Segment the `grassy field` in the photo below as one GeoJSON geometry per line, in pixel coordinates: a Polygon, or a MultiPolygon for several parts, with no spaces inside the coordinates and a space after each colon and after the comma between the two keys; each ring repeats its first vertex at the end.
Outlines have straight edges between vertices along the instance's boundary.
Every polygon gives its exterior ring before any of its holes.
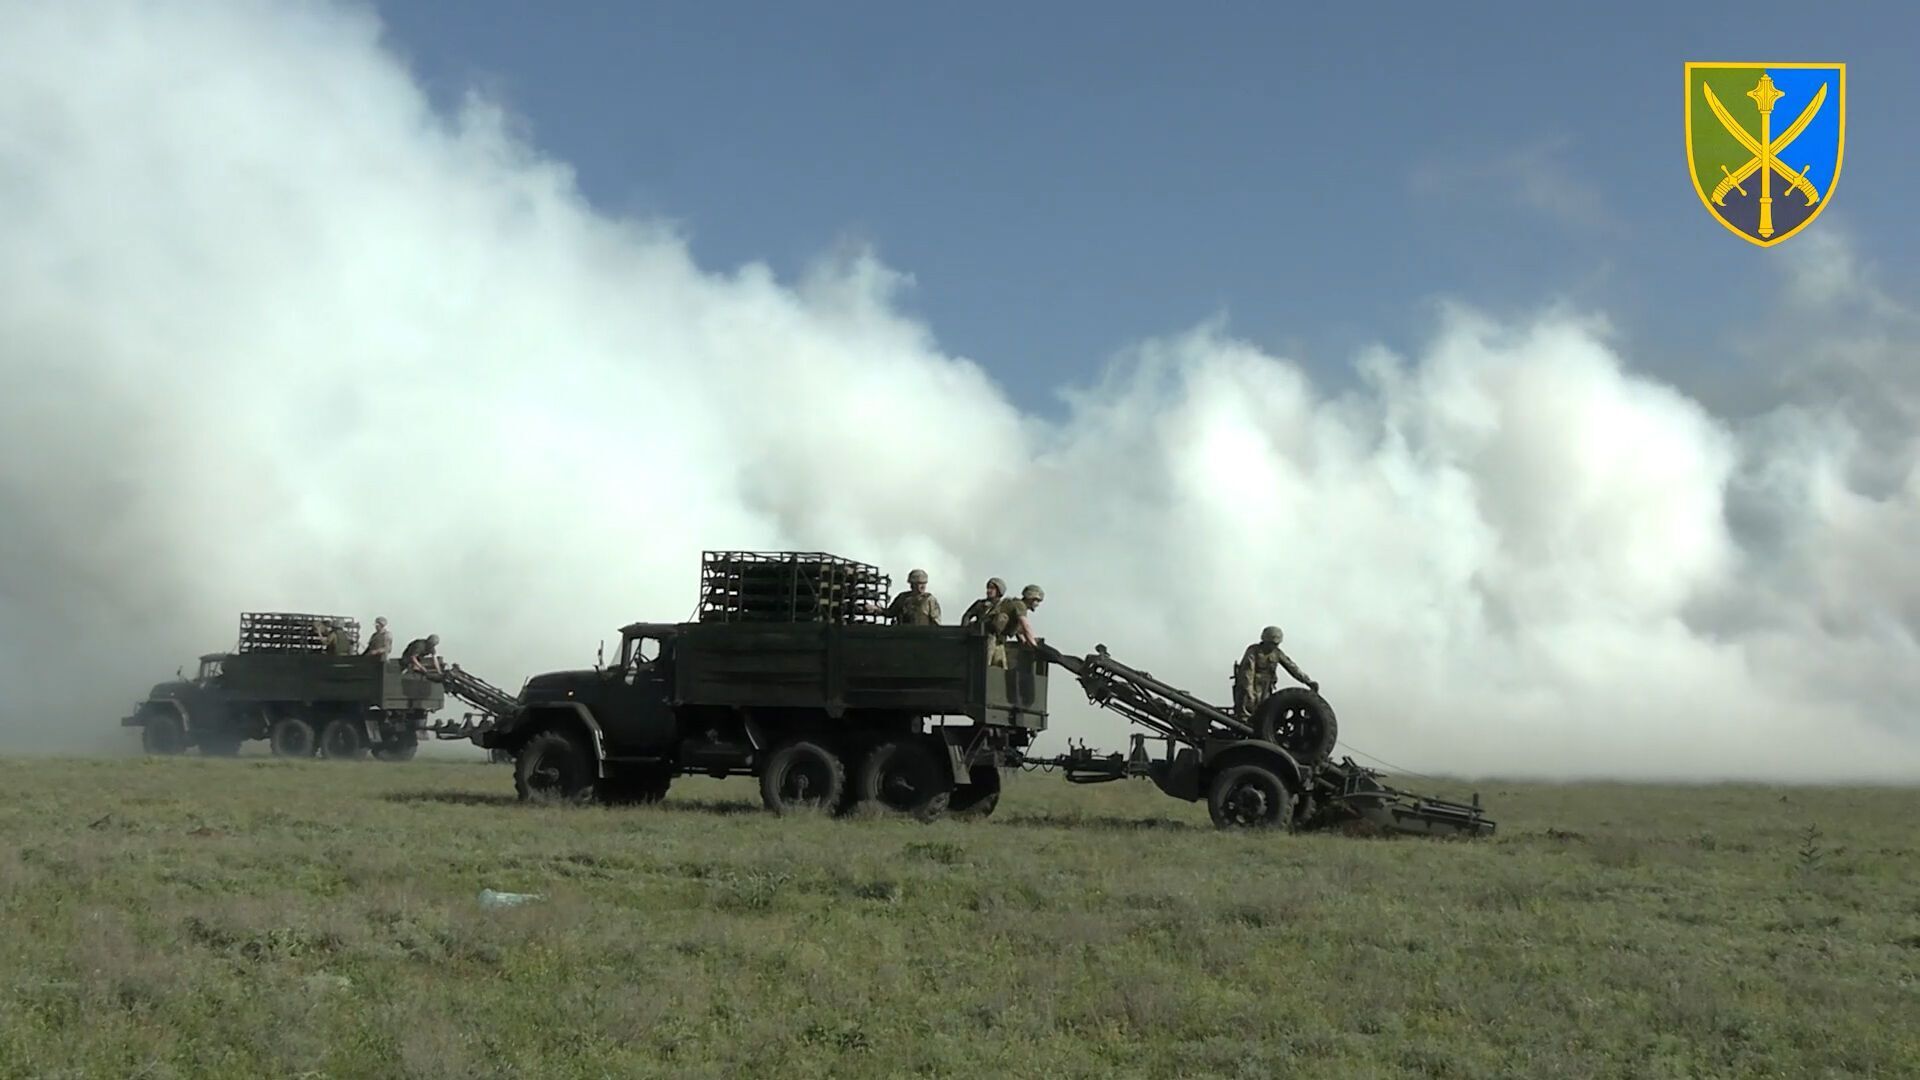
{"type": "Polygon", "coordinates": [[[1911,1076],[1920,1071],[1920,791],[1491,784],[1481,789],[1501,834],[1483,841],[1226,834],[1142,782],[1076,789],[1044,775],[1011,782],[999,815],[980,823],[769,818],[749,781],[685,781],[653,809],[535,808],[514,804],[506,767],[442,762],[366,765],[182,759],[0,762],[0,1076],[913,1076],[1911,1076]],[[482,888],[544,894],[523,907],[483,907],[482,888]]]}

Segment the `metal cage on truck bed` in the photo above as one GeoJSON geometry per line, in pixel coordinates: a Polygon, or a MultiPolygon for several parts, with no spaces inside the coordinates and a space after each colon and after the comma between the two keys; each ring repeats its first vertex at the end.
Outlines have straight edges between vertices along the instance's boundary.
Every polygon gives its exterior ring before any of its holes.
{"type": "Polygon", "coordinates": [[[705,551],[702,556],[699,621],[731,623],[879,623],[885,620],[878,610],[888,604],[891,580],[875,566],[821,552],[771,552],[705,551]]]}
{"type": "Polygon", "coordinates": [[[240,631],[237,651],[242,653],[273,652],[319,653],[326,651],[316,629],[319,623],[326,621],[345,631],[354,649],[359,647],[359,622],[346,616],[293,613],[243,613],[240,618],[240,631]]]}

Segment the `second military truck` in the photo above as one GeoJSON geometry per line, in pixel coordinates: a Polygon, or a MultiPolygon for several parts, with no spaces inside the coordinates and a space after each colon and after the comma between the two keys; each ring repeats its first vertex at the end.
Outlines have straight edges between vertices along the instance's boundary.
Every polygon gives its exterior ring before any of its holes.
{"type": "MultiPolygon", "coordinates": [[[[1046,661],[1032,649],[1009,643],[1006,667],[989,666],[986,640],[977,628],[886,625],[879,620],[889,581],[873,567],[822,553],[706,552],[699,620],[687,623],[635,623],[622,628],[618,656],[591,669],[543,674],[529,679],[517,698],[475,702],[497,714],[492,728],[475,741],[514,754],[517,791],[523,799],[658,801],[678,774],[754,776],[766,806],[779,813],[807,806],[843,812],[865,801],[927,820],[948,813],[985,816],[998,804],[1001,768],[1013,765],[1046,724],[1046,661]]],[[[447,689],[463,696],[462,673],[449,672],[447,689]]]]}

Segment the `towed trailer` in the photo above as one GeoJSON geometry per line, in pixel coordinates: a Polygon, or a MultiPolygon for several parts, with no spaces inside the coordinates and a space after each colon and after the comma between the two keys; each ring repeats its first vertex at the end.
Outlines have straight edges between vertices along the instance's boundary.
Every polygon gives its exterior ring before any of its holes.
{"type": "Polygon", "coordinates": [[[1477,793],[1470,804],[1412,794],[1381,783],[1378,772],[1356,765],[1349,756],[1335,763],[1330,756],[1335,733],[1333,712],[1317,694],[1299,688],[1279,692],[1268,699],[1249,721],[1112,658],[1103,644],[1083,658],[1041,644],[1045,659],[1073,674],[1094,704],[1118,713],[1152,733],[1133,734],[1129,754],[1099,754],[1081,745],[1053,758],[1024,758],[1023,767],[1061,771],[1070,783],[1097,783],[1133,778],[1148,778],[1165,794],[1188,801],[1206,800],[1213,822],[1220,827],[1308,829],[1350,825],[1414,834],[1480,836],[1493,834],[1496,824],[1482,813],[1477,793]],[[1156,757],[1146,749],[1148,740],[1163,742],[1164,752],[1156,757]]]}

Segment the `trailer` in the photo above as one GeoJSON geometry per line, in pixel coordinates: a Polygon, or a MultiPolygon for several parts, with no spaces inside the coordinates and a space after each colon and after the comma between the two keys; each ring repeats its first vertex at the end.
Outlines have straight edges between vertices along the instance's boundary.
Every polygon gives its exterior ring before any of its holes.
{"type": "Polygon", "coordinates": [[[196,747],[205,756],[233,756],[249,740],[267,739],[275,756],[352,759],[370,756],[392,762],[413,758],[421,735],[437,727],[428,717],[444,705],[444,695],[437,684],[391,660],[324,652],[314,626],[325,619],[357,639],[357,625],[349,618],[291,613],[246,613],[241,616],[239,641],[235,651],[201,655],[196,674],[157,684],[120,724],[142,729],[143,749],[153,755],[171,755],[196,747]]]}
{"type": "Polygon", "coordinates": [[[1335,729],[1332,709],[1318,694],[1301,688],[1274,695],[1246,723],[1224,709],[1112,658],[1103,644],[1086,657],[1074,657],[1042,643],[1043,658],[1074,676],[1094,704],[1116,712],[1152,734],[1133,734],[1129,754],[1099,754],[1083,746],[1070,746],[1068,754],[1020,761],[1027,768],[1061,771],[1071,783],[1095,783],[1146,777],[1167,795],[1189,801],[1206,800],[1213,823],[1222,828],[1309,829],[1346,826],[1416,834],[1480,836],[1493,834],[1496,824],[1483,814],[1477,793],[1469,804],[1413,794],[1385,785],[1376,771],[1356,765],[1350,757],[1331,761],[1335,729]],[[1164,744],[1157,758],[1145,746],[1150,739],[1164,744]]]}

